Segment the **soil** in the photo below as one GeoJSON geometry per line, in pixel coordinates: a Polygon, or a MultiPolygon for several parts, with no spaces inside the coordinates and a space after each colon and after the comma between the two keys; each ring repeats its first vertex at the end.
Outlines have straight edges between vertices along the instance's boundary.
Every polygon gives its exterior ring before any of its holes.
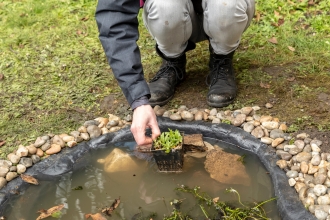
{"type": "MultiPolygon", "coordinates": [[[[238,94],[235,102],[231,105],[222,109],[228,109],[232,110],[239,109],[245,106],[252,106],[257,105],[261,107],[259,115],[269,115],[279,118],[280,122],[285,122],[288,126],[294,128],[291,132],[296,134],[304,132],[308,133],[311,138],[317,138],[323,142],[321,147],[324,152],[330,152],[330,145],[329,141],[330,133],[330,74],[325,75],[319,74],[302,74],[297,71],[298,64],[289,64],[281,66],[255,67],[249,67],[249,69],[239,69],[234,61],[234,65],[238,87],[238,94]],[[274,107],[270,108],[265,107],[266,103],[271,103],[274,107]]],[[[177,86],[175,96],[169,103],[164,106],[167,109],[175,108],[181,105],[185,105],[189,108],[197,107],[211,109],[206,102],[206,97],[208,90],[205,80],[208,73],[207,59],[203,61],[204,65],[189,63],[189,56],[195,55],[187,53],[187,74],[184,82],[177,86]]],[[[131,112],[125,98],[120,92],[109,96],[100,102],[101,108],[104,111],[113,112],[119,115],[124,115],[131,112]]],[[[155,74],[150,73],[150,78],[155,74]]]]}

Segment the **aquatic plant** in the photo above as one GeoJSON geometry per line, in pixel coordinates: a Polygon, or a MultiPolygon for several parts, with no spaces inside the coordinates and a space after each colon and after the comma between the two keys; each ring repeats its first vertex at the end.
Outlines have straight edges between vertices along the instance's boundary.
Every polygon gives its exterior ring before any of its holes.
{"type": "Polygon", "coordinates": [[[181,134],[178,130],[172,131],[174,130],[168,129],[170,130],[166,132],[162,132],[160,136],[155,140],[154,141],[153,145],[154,149],[165,150],[166,153],[168,153],[173,149],[177,148],[181,143],[182,145],[183,138],[181,134]]]}
{"type": "MultiPolygon", "coordinates": [[[[265,204],[276,199],[277,198],[272,198],[258,203],[254,202],[252,206],[248,206],[242,203],[239,193],[233,188],[227,189],[227,192],[236,194],[237,196],[238,202],[241,207],[234,207],[222,201],[219,201],[219,198],[212,198],[208,195],[206,193],[200,192],[200,187],[190,188],[182,185],[181,187],[176,188],[176,190],[192,194],[198,201],[198,205],[206,219],[214,219],[214,216],[211,216],[207,211],[205,205],[209,208],[214,208],[217,214],[216,219],[237,220],[253,219],[256,220],[267,220],[266,211],[261,207],[265,204]]],[[[180,210],[180,206],[177,204],[183,202],[180,200],[175,200],[170,204],[174,206],[173,211],[170,216],[167,216],[162,219],[169,220],[188,220],[192,219],[187,215],[183,214],[180,210]]]]}

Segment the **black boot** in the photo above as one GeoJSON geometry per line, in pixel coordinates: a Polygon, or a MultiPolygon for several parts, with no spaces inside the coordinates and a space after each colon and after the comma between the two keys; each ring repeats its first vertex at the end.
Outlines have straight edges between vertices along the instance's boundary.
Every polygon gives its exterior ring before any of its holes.
{"type": "Polygon", "coordinates": [[[156,50],[159,56],[163,59],[163,63],[153,79],[150,80],[149,84],[149,88],[151,93],[151,97],[149,100],[151,106],[159,105],[161,106],[166,104],[173,97],[175,92],[175,88],[178,84],[184,80],[186,73],[185,69],[186,63],[186,56],[185,52],[189,50],[194,49],[195,45],[190,43],[189,42],[187,48],[178,58],[168,58],[160,51],[156,44],[156,50]]]}
{"type": "Polygon", "coordinates": [[[209,106],[216,107],[225,107],[232,103],[235,98],[237,93],[237,89],[234,70],[232,65],[232,61],[234,53],[234,51],[227,55],[216,55],[210,45],[210,64],[209,62],[210,72],[207,77],[206,82],[209,87],[209,91],[207,95],[207,102],[209,106]]]}

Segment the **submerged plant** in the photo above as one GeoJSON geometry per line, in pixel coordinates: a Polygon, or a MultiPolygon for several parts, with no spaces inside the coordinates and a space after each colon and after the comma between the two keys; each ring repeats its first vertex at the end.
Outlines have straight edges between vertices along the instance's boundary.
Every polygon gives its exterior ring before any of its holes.
{"type": "Polygon", "coordinates": [[[154,149],[166,150],[164,151],[167,153],[168,153],[173,149],[174,149],[183,142],[183,138],[181,134],[178,130],[172,131],[174,130],[168,129],[170,130],[166,132],[162,132],[160,136],[155,140],[154,141],[154,149]]]}
{"type": "MultiPolygon", "coordinates": [[[[231,188],[227,190],[227,192],[237,194],[238,201],[241,207],[234,207],[226,203],[221,201],[217,198],[212,199],[206,194],[200,191],[200,187],[195,187],[192,189],[186,186],[182,186],[176,189],[179,191],[186,192],[191,194],[198,199],[198,205],[203,213],[206,219],[212,219],[210,215],[206,211],[205,205],[210,208],[214,208],[218,214],[217,219],[240,220],[250,219],[261,220],[265,220],[267,219],[265,210],[261,207],[265,204],[276,199],[277,198],[272,198],[268,200],[257,203],[252,203],[255,205],[251,206],[244,205],[241,201],[240,195],[236,190],[231,188]]],[[[171,216],[175,217],[179,216],[178,213],[180,213],[182,217],[187,217],[182,215],[179,211],[175,209],[171,216]]],[[[190,219],[188,218],[171,218],[169,217],[165,219],[190,219]]]]}

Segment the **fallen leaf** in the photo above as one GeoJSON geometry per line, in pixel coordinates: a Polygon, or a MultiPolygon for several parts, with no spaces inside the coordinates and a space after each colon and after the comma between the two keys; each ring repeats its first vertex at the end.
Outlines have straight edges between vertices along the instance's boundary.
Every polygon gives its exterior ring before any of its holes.
{"type": "Polygon", "coordinates": [[[4,141],[0,140],[0,147],[4,145],[6,142],[7,141],[4,141]]]}
{"type": "Polygon", "coordinates": [[[213,202],[216,203],[219,201],[219,197],[215,197],[217,198],[213,198],[213,202]]]}
{"type": "Polygon", "coordinates": [[[106,218],[99,213],[95,213],[97,214],[86,214],[85,217],[87,220],[90,216],[92,219],[93,220],[108,220],[106,218]]]}
{"type": "Polygon", "coordinates": [[[265,88],[270,88],[270,85],[268,84],[266,84],[262,82],[260,82],[260,87],[265,88]]]}
{"type": "Polygon", "coordinates": [[[0,81],[4,79],[4,74],[0,73],[0,81]]]}
{"type": "Polygon", "coordinates": [[[117,199],[115,199],[110,208],[106,208],[102,210],[102,213],[107,214],[105,215],[111,216],[112,212],[119,206],[120,202],[120,197],[117,199]]]}
{"type": "Polygon", "coordinates": [[[274,15],[278,17],[279,15],[280,17],[280,13],[275,10],[274,11],[274,15]]]}
{"type": "Polygon", "coordinates": [[[40,210],[36,213],[41,213],[36,220],[40,220],[46,218],[50,216],[54,213],[60,211],[64,206],[64,204],[59,204],[61,205],[55,206],[47,210],[40,210]]]}
{"type": "Polygon", "coordinates": [[[82,18],[81,17],[81,21],[86,21],[90,18],[87,16],[82,18]]]}
{"type": "Polygon", "coordinates": [[[269,39],[268,42],[275,44],[278,44],[277,38],[275,37],[273,37],[269,39]]]}
{"type": "Polygon", "coordinates": [[[20,175],[23,181],[34,185],[39,185],[38,180],[31,176],[22,174],[20,175]]]}
{"type": "Polygon", "coordinates": [[[287,81],[289,81],[291,82],[295,80],[295,77],[289,77],[288,76],[287,81]]]}
{"type": "Polygon", "coordinates": [[[256,14],[256,21],[259,22],[261,17],[260,13],[258,11],[256,14]]]}
{"type": "Polygon", "coordinates": [[[295,51],[295,48],[290,46],[288,46],[288,49],[293,52],[295,51]]]}

